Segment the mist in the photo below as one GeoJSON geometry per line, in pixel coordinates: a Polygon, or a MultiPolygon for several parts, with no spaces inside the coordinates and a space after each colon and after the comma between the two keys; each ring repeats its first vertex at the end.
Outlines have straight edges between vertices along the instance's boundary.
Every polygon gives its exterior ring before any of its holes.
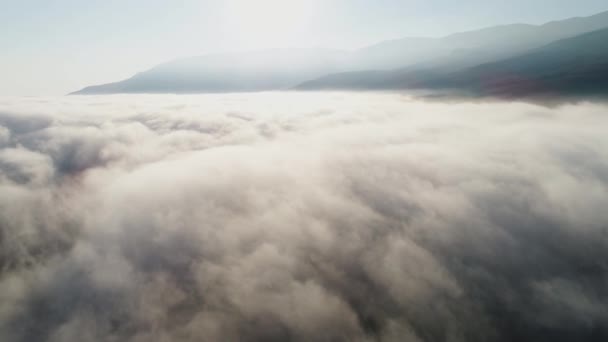
{"type": "Polygon", "coordinates": [[[332,92],[278,93],[179,96],[163,95],[126,95],[49,98],[0,98],[0,341],[15,341],[581,341],[608,339],[608,106],[588,101],[551,107],[519,102],[425,102],[401,94],[332,92]]]}

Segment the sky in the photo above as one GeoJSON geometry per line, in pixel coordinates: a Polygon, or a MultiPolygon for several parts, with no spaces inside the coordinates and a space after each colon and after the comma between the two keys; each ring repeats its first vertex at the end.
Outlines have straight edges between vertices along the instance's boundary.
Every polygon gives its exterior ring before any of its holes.
{"type": "Polygon", "coordinates": [[[453,1],[443,0],[216,0],[116,0],[94,1],[70,0],[0,0],[0,95],[61,95],[89,85],[117,81],[171,59],[217,52],[292,47],[313,47],[354,49],[384,40],[410,36],[436,36],[501,24],[518,23],[540,24],[552,20],[591,15],[608,9],[606,0],[514,0],[510,1],[486,0],[453,1]]]}

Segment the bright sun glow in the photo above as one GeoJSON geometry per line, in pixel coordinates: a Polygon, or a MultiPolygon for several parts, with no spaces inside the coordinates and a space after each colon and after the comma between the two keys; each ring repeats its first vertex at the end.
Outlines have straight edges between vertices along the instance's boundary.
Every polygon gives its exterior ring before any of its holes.
{"type": "Polygon", "coordinates": [[[307,35],[308,28],[317,13],[318,15],[320,1],[316,0],[227,0],[226,5],[226,22],[229,26],[226,30],[232,39],[239,41],[242,46],[253,48],[297,45],[299,39],[307,35]]]}

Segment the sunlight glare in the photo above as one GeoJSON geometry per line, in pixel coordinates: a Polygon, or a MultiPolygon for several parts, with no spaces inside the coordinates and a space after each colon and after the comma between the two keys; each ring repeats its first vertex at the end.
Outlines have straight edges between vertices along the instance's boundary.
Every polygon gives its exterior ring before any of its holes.
{"type": "Polygon", "coordinates": [[[318,0],[228,0],[226,4],[226,22],[229,26],[227,32],[242,45],[249,48],[272,47],[283,47],[297,45],[298,39],[306,35],[311,21],[318,12],[318,0]]]}

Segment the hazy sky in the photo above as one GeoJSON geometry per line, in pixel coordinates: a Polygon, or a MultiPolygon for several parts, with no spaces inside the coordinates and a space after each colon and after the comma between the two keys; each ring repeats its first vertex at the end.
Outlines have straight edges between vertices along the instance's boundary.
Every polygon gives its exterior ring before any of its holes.
{"type": "Polygon", "coordinates": [[[387,39],[409,36],[435,36],[492,25],[522,22],[535,24],[557,19],[594,14],[608,9],[607,0],[471,0],[463,1],[441,0],[200,0],[114,0],[94,1],[72,0],[0,0],[0,95],[34,95],[63,94],[85,86],[119,80],[157,64],[174,58],[202,54],[209,52],[277,47],[326,47],[352,49],[387,39]]]}

